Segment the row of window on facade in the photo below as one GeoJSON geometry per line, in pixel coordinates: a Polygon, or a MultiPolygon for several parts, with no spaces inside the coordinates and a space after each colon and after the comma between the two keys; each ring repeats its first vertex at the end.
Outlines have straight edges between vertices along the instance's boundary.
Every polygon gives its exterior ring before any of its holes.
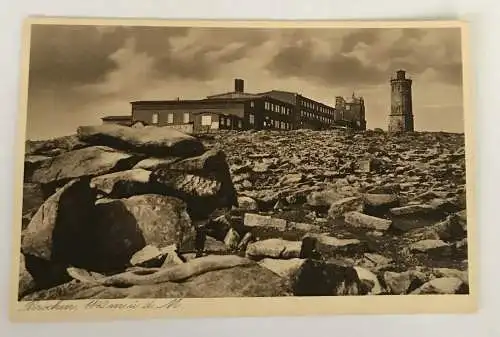
{"type": "MultiPolygon", "coordinates": [[[[290,115],[291,111],[291,109],[287,107],[269,102],[266,101],[265,104],[265,110],[276,112],[283,115],[290,115]]],[[[253,108],[253,102],[252,100],[251,105],[253,108]]]]}
{"type": "Polygon", "coordinates": [[[324,106],[312,102],[306,101],[301,101],[303,107],[305,107],[311,109],[316,110],[323,113],[328,114],[333,116],[334,112],[334,109],[324,106]]]}
{"type": "Polygon", "coordinates": [[[291,123],[285,121],[275,120],[268,118],[266,118],[265,123],[265,127],[269,128],[273,128],[285,130],[290,130],[293,128],[292,127],[291,123]]]}
{"type": "MultiPolygon", "coordinates": [[[[159,113],[155,112],[152,116],[152,124],[158,124],[159,122],[159,113]]],[[[174,122],[174,113],[168,113],[167,116],[167,124],[173,124],[174,122]]],[[[186,112],[186,113],[183,114],[183,123],[186,124],[190,122],[190,114],[186,112]]]]}
{"type": "Polygon", "coordinates": [[[232,122],[231,118],[223,117],[221,117],[220,122],[222,126],[232,127],[236,127],[240,129],[243,127],[242,122],[243,121],[239,119],[233,123],[232,122]]]}
{"type": "MultiPolygon", "coordinates": [[[[334,119],[332,118],[317,115],[317,114],[302,110],[301,111],[301,116],[307,118],[311,119],[315,119],[325,123],[334,123],[334,119]]],[[[341,110],[340,115],[340,119],[343,119],[343,113],[341,110]]]]}

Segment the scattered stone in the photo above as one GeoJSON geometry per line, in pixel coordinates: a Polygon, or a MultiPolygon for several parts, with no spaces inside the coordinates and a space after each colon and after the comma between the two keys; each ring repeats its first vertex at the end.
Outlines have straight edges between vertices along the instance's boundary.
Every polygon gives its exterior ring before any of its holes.
{"type": "Polygon", "coordinates": [[[314,207],[330,207],[331,204],[339,200],[344,198],[345,196],[338,192],[337,189],[323,190],[325,191],[314,192],[310,193],[307,198],[307,204],[314,207]]]}
{"type": "Polygon", "coordinates": [[[390,211],[393,215],[403,216],[427,214],[435,211],[435,208],[430,205],[422,204],[417,204],[413,205],[409,205],[401,207],[391,208],[390,211]]]}
{"type": "Polygon", "coordinates": [[[255,211],[258,209],[258,205],[256,201],[253,199],[249,197],[244,196],[240,196],[239,198],[238,196],[238,204],[239,209],[247,211],[255,211]]]}
{"type": "Polygon", "coordinates": [[[247,232],[240,241],[237,248],[240,251],[246,251],[248,244],[254,240],[253,236],[251,232],[247,232]]]}
{"type": "Polygon", "coordinates": [[[359,295],[363,294],[364,286],[359,278],[356,270],[352,267],[343,266],[339,264],[307,259],[301,266],[295,277],[293,284],[293,292],[295,296],[332,296],[359,295]]]}
{"type": "Polygon", "coordinates": [[[265,216],[257,214],[249,213],[245,213],[244,218],[244,225],[247,227],[262,227],[273,228],[281,231],[285,231],[287,225],[287,221],[283,219],[274,218],[270,216],[265,216]]]}
{"type": "Polygon", "coordinates": [[[253,168],[253,172],[260,173],[264,173],[268,171],[270,166],[264,163],[256,163],[253,168]]]}
{"type": "Polygon", "coordinates": [[[304,177],[305,176],[301,173],[297,173],[295,174],[288,174],[284,176],[280,179],[280,184],[283,185],[297,184],[303,181],[304,177]]]}
{"type": "Polygon", "coordinates": [[[162,247],[164,248],[160,249],[161,253],[165,256],[165,259],[161,267],[162,268],[169,267],[169,266],[182,264],[188,260],[189,259],[185,256],[184,255],[182,260],[178,253],[175,245],[169,245],[171,246],[162,247]]]}
{"type": "Polygon", "coordinates": [[[355,265],[354,269],[356,270],[358,277],[365,288],[365,292],[369,295],[378,295],[383,293],[384,291],[376,275],[370,271],[364,268],[355,265]]]}
{"type": "Polygon", "coordinates": [[[333,202],[330,206],[328,212],[328,216],[333,219],[343,216],[346,213],[355,211],[359,212],[363,209],[363,204],[361,198],[357,197],[351,197],[347,198],[344,198],[340,200],[333,202]]]}
{"type": "Polygon", "coordinates": [[[382,255],[374,253],[364,253],[364,256],[360,263],[362,266],[368,268],[369,270],[376,271],[392,266],[393,262],[393,260],[382,255]]]}
{"type": "Polygon", "coordinates": [[[231,228],[226,235],[225,239],[224,240],[225,245],[230,249],[233,250],[237,248],[240,241],[240,236],[237,231],[232,228],[231,228]]]}
{"type": "Polygon", "coordinates": [[[297,273],[300,268],[305,261],[306,260],[298,258],[284,259],[264,258],[258,262],[259,265],[270,270],[281,277],[288,279],[293,278],[297,273]]]}
{"type": "Polygon", "coordinates": [[[448,268],[434,268],[432,272],[437,278],[448,277],[458,278],[459,279],[463,282],[468,284],[469,283],[468,278],[468,273],[469,272],[456,269],[448,268]]]}
{"type": "Polygon", "coordinates": [[[391,220],[384,219],[371,216],[358,212],[349,212],[344,215],[345,222],[355,227],[365,228],[370,229],[374,229],[380,231],[384,231],[389,229],[392,223],[391,220]]]}
{"type": "Polygon", "coordinates": [[[441,294],[469,294],[469,286],[460,279],[453,277],[442,277],[433,279],[427,282],[418,288],[411,292],[411,294],[416,295],[441,294]]]}
{"type": "Polygon", "coordinates": [[[254,259],[260,259],[268,257],[273,258],[283,258],[281,259],[299,258],[300,256],[302,241],[291,241],[275,238],[255,242],[248,244],[246,252],[247,256],[254,259]]]}
{"type": "Polygon", "coordinates": [[[410,252],[423,253],[441,255],[450,255],[452,246],[448,244],[441,240],[422,240],[417,242],[410,245],[409,248],[410,252]]]}
{"type": "Polygon", "coordinates": [[[387,287],[391,294],[398,295],[406,294],[416,289],[426,282],[427,278],[425,274],[412,270],[400,273],[387,271],[383,274],[384,281],[387,287]]]}
{"type": "Polygon", "coordinates": [[[334,237],[330,236],[327,234],[316,234],[310,233],[305,235],[308,237],[314,237],[317,241],[317,249],[321,252],[326,251],[330,252],[337,251],[345,251],[351,249],[355,249],[353,248],[360,249],[361,241],[357,239],[341,239],[334,237]]]}
{"type": "Polygon", "coordinates": [[[399,198],[396,194],[363,194],[363,201],[364,205],[363,210],[365,214],[372,215],[381,215],[386,213],[392,208],[398,207],[400,203],[399,198]]]}
{"type": "Polygon", "coordinates": [[[289,222],[287,224],[287,231],[291,231],[296,230],[296,231],[313,232],[319,232],[322,228],[319,226],[307,223],[289,222]]]}
{"type": "Polygon", "coordinates": [[[207,236],[206,239],[204,246],[204,252],[207,254],[214,254],[227,253],[230,251],[230,247],[229,247],[223,242],[209,236],[207,236]]]}
{"type": "Polygon", "coordinates": [[[163,255],[161,251],[156,247],[152,245],[147,245],[132,256],[129,263],[133,266],[136,266],[152,268],[161,266],[163,262],[162,259],[163,255]]]}

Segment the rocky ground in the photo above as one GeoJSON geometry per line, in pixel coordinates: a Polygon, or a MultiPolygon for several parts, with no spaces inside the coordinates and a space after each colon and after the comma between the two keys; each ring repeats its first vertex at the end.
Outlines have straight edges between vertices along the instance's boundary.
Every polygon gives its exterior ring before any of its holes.
{"type": "Polygon", "coordinates": [[[104,125],[79,128],[76,135],[43,142],[27,142],[26,153],[19,297],[23,300],[46,299],[171,297],[371,295],[386,294],[462,294],[468,292],[464,136],[460,134],[432,133],[413,133],[390,135],[380,132],[312,131],[308,130],[243,132],[224,131],[194,138],[169,129],[149,127],[137,129],[104,125]]]}

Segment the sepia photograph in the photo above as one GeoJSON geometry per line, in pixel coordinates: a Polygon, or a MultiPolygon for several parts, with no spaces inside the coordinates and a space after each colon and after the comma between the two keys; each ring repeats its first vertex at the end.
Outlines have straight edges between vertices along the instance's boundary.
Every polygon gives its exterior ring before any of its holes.
{"type": "Polygon", "coordinates": [[[391,23],[253,23],[140,21],[36,19],[27,23],[22,103],[21,107],[19,183],[16,201],[13,302],[16,312],[29,314],[75,312],[79,302],[85,311],[111,310],[183,308],[185,302],[207,313],[218,310],[217,301],[230,300],[221,310],[232,315],[249,310],[265,312],[267,307],[302,298],[283,312],[316,310],[311,299],[323,299],[324,312],[343,312],[337,304],[361,298],[348,312],[364,311],[373,298],[374,308],[394,299],[405,298],[407,302],[392,302],[392,312],[405,311],[396,303],[415,303],[422,312],[435,305],[451,312],[462,310],[458,304],[445,305],[445,298],[471,304],[472,296],[470,255],[472,215],[468,115],[463,22],[391,23]]]}

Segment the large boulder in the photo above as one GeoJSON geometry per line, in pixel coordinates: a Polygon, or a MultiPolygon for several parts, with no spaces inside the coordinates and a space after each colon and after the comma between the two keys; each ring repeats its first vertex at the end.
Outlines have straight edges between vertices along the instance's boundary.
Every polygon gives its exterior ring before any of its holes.
{"type": "Polygon", "coordinates": [[[23,183],[23,202],[22,206],[23,224],[22,228],[25,229],[31,220],[34,214],[45,201],[45,196],[43,192],[41,184],[29,183],[23,183]]]}
{"type": "Polygon", "coordinates": [[[21,252],[19,267],[19,280],[18,297],[20,298],[22,297],[29,292],[35,289],[36,285],[35,281],[32,276],[27,270],[25,264],[25,259],[23,254],[21,252]]]}
{"type": "Polygon", "coordinates": [[[134,195],[145,194],[154,192],[154,187],[149,180],[151,172],[143,169],[133,169],[131,170],[122,171],[99,176],[93,178],[90,183],[92,188],[95,188],[101,196],[112,198],[126,198],[134,195]]]}
{"type": "Polygon", "coordinates": [[[24,163],[23,180],[26,182],[30,182],[32,178],[32,176],[35,170],[42,165],[42,163],[51,159],[52,158],[48,156],[32,155],[28,155],[26,156],[25,157],[24,163]]]}
{"type": "Polygon", "coordinates": [[[155,183],[164,190],[162,193],[178,197],[186,202],[190,211],[190,215],[195,218],[203,218],[218,208],[230,208],[237,205],[237,194],[232,182],[228,164],[227,165],[225,153],[214,149],[206,152],[199,156],[190,158],[175,162],[153,171],[151,175],[151,181],[155,183]]]}
{"type": "Polygon", "coordinates": [[[57,269],[55,265],[64,265],[68,264],[88,266],[92,259],[87,253],[93,249],[87,244],[92,234],[92,227],[94,223],[93,212],[95,197],[89,185],[89,178],[73,180],[60,189],[45,201],[35,214],[26,228],[22,233],[21,251],[26,255],[26,264],[27,268],[39,283],[57,283],[60,275],[50,273],[44,268],[57,269]],[[49,275],[51,279],[47,279],[49,275]]]}
{"type": "Polygon", "coordinates": [[[31,180],[54,188],[60,187],[70,180],[81,177],[89,177],[96,176],[118,171],[129,169],[140,159],[134,155],[116,151],[108,147],[99,146],[89,147],[68,152],[62,154],[49,160],[44,161],[33,173],[31,180]]]}
{"type": "Polygon", "coordinates": [[[293,292],[295,296],[329,296],[360,295],[365,294],[369,291],[359,278],[357,272],[353,267],[340,265],[340,264],[315,260],[306,260],[301,266],[294,278],[293,285],[293,292]]]}
{"type": "Polygon", "coordinates": [[[94,255],[98,256],[93,266],[93,270],[99,271],[112,270],[119,270],[125,268],[134,254],[148,245],[153,245],[157,247],[163,247],[178,243],[180,249],[187,250],[194,249],[195,230],[186,209],[186,204],[177,198],[152,194],[145,194],[123,199],[110,200],[102,199],[96,203],[96,217],[98,224],[93,244],[94,255]]]}
{"type": "Polygon", "coordinates": [[[73,262],[72,255],[76,252],[86,234],[94,205],[94,195],[90,188],[88,179],[80,179],[71,181],[46,200],[33,217],[27,228],[22,232],[22,250],[24,254],[32,255],[47,260],[73,262]]]}
{"type": "Polygon", "coordinates": [[[82,126],[77,129],[78,138],[83,141],[91,144],[109,146],[113,148],[138,152],[154,156],[166,156],[189,157],[199,155],[204,152],[204,146],[198,139],[174,129],[166,127],[155,127],[133,128],[125,126],[106,124],[95,126],[82,126]]]}
{"type": "Polygon", "coordinates": [[[83,142],[78,139],[77,135],[70,135],[68,136],[64,136],[48,140],[39,140],[35,141],[27,140],[25,144],[25,153],[28,155],[42,155],[51,156],[58,155],[64,152],[70,151],[89,146],[89,145],[83,142]]]}

